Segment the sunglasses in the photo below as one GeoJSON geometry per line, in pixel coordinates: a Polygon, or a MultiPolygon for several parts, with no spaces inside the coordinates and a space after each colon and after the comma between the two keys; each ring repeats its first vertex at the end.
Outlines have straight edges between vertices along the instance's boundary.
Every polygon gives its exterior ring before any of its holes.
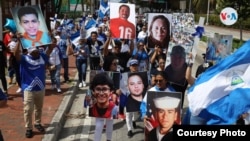
{"type": "Polygon", "coordinates": [[[158,82],[160,83],[163,82],[163,78],[162,80],[154,80],[155,83],[159,83],[158,82]]]}

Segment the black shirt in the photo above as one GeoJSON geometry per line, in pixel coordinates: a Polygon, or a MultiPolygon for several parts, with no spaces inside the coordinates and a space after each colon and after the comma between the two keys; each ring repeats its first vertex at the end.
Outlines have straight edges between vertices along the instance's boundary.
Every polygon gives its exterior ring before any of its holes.
{"type": "Polygon", "coordinates": [[[140,109],[141,101],[136,101],[138,100],[133,99],[131,95],[129,95],[127,101],[126,108],[127,112],[133,112],[140,111],[140,109]]]}

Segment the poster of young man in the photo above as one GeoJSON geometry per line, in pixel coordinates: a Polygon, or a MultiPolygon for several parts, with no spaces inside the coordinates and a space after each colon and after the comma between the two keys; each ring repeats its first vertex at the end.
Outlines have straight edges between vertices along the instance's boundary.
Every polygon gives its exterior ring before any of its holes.
{"type": "Polygon", "coordinates": [[[94,117],[112,119],[117,119],[118,117],[118,101],[119,97],[116,93],[116,92],[119,88],[120,80],[120,73],[118,72],[101,71],[91,70],[90,75],[90,88],[91,94],[90,96],[91,100],[89,100],[89,115],[90,117],[94,117]],[[96,75],[102,73],[106,76],[107,76],[107,79],[95,79],[96,75]]]}
{"type": "Polygon", "coordinates": [[[122,76],[125,78],[123,78],[126,91],[127,98],[126,107],[126,112],[136,112],[140,111],[140,106],[141,102],[143,99],[148,88],[148,76],[146,70],[145,72],[125,73],[123,74],[126,74],[122,76]]]}
{"type": "Polygon", "coordinates": [[[45,45],[50,44],[51,44],[51,38],[49,34],[48,29],[46,25],[46,23],[44,19],[43,14],[39,5],[33,5],[31,6],[15,7],[11,9],[11,12],[14,20],[16,24],[18,33],[21,33],[22,38],[21,39],[21,43],[24,48],[28,48],[45,45]]]}
{"type": "Polygon", "coordinates": [[[182,96],[180,92],[162,92],[148,91],[147,100],[147,116],[150,119],[146,121],[145,130],[146,134],[145,135],[145,139],[148,141],[162,141],[164,140],[173,141],[173,128],[172,130],[173,125],[178,124],[176,125],[181,124],[181,106],[182,96]]]}
{"type": "Polygon", "coordinates": [[[112,38],[129,39],[134,39],[136,36],[135,19],[135,6],[134,4],[116,3],[110,3],[110,9],[112,9],[110,12],[110,28],[111,36],[112,38]]]}

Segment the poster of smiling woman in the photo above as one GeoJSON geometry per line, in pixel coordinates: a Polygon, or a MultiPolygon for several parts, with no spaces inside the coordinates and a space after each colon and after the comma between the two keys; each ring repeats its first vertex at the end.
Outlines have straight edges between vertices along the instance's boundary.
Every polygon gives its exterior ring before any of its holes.
{"type": "Polygon", "coordinates": [[[48,31],[44,17],[41,11],[41,9],[39,5],[33,5],[31,6],[15,7],[11,9],[11,12],[14,20],[16,24],[18,33],[19,33],[22,35],[21,42],[22,46],[27,49],[33,47],[35,47],[50,44],[51,42],[51,38],[48,31]]]}

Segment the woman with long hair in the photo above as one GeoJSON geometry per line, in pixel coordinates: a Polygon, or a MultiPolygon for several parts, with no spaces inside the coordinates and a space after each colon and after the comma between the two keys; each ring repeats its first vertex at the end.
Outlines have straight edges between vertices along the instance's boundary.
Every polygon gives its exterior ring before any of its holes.
{"type": "Polygon", "coordinates": [[[168,49],[168,45],[170,40],[170,23],[168,19],[163,15],[156,15],[158,16],[154,16],[149,27],[148,48],[154,48],[156,44],[158,46],[164,49],[168,49]]]}

